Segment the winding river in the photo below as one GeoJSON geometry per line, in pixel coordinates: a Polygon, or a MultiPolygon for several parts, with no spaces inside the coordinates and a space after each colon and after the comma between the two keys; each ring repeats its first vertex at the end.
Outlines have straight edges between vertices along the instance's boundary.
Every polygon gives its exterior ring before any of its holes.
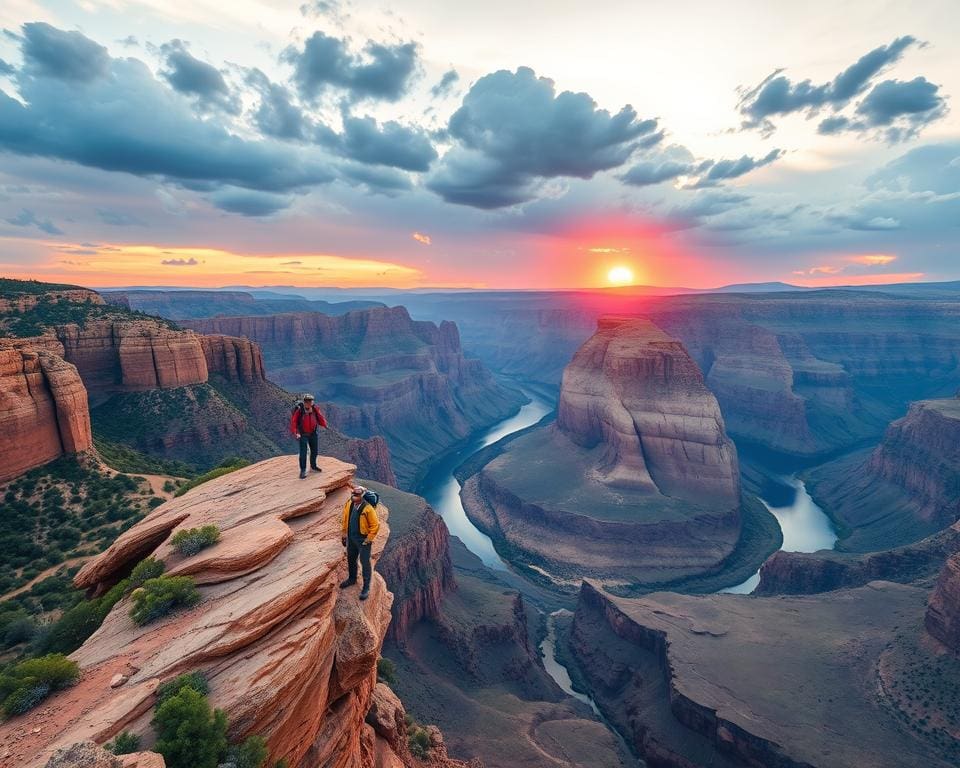
{"type": "MultiPolygon", "coordinates": [[[[451,534],[455,536],[489,568],[504,574],[512,581],[521,579],[497,553],[490,538],[473,525],[465,513],[460,496],[461,484],[454,475],[456,468],[477,452],[513,433],[534,425],[554,409],[554,403],[533,392],[524,391],[530,401],[516,414],[469,441],[457,451],[445,457],[430,469],[417,491],[443,518],[451,534]]],[[[783,535],[782,549],[787,551],[810,552],[833,548],[837,537],[831,522],[809,495],[802,480],[795,475],[779,477],[780,482],[794,489],[793,501],[785,506],[775,506],[762,499],[763,503],[779,522],[783,535]]],[[[545,669],[564,692],[587,704],[623,745],[622,736],[608,723],[591,697],[574,689],[567,668],[557,660],[555,619],[563,610],[550,613],[547,618],[547,634],[540,645],[545,669]]],[[[753,592],[759,582],[759,571],[741,584],[722,590],[723,593],[746,594],[753,592]]]]}

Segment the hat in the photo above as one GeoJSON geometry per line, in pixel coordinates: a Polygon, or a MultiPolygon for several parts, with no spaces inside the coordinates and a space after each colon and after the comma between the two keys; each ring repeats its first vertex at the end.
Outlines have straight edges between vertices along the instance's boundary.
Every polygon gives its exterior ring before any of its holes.
{"type": "Polygon", "coordinates": [[[304,394],[302,399],[306,401],[307,400],[314,400],[314,396],[311,394],[304,394]]]}
{"type": "Polygon", "coordinates": [[[358,485],[358,486],[353,487],[352,492],[353,495],[357,495],[357,494],[361,495],[366,492],[366,488],[358,485]]]}

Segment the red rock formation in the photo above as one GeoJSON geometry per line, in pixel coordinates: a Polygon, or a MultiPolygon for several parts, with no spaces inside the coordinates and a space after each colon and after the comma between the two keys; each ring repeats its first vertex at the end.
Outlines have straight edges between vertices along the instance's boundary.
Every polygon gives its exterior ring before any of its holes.
{"type": "Polygon", "coordinates": [[[0,456],[0,480],[9,479],[33,467],[41,465],[63,454],[88,450],[93,446],[86,391],[75,367],[48,351],[35,351],[23,346],[16,347],[7,342],[0,346],[0,456]]]}
{"type": "Polygon", "coordinates": [[[929,633],[955,652],[960,652],[960,554],[955,554],[946,563],[939,576],[936,587],[929,600],[924,623],[929,633]]]}
{"type": "Polygon", "coordinates": [[[261,350],[259,346],[248,339],[219,335],[203,335],[199,337],[208,372],[220,374],[229,380],[247,383],[258,383],[266,380],[261,350]]]}
{"type": "Polygon", "coordinates": [[[62,345],[64,358],[76,366],[95,401],[116,392],[141,391],[158,388],[170,388],[206,382],[208,375],[204,353],[198,336],[194,332],[173,330],[159,320],[91,320],[81,327],[73,323],[55,328],[56,337],[62,345]]]}
{"type": "Polygon", "coordinates": [[[599,471],[603,480],[610,485],[640,488],[718,507],[737,507],[740,499],[739,472],[735,447],[726,434],[716,397],[704,386],[703,376],[680,342],[671,338],[647,320],[608,318],[600,320],[598,332],[580,348],[564,372],[556,425],[577,444],[589,449],[601,444],[605,450],[599,471]]]}
{"type": "Polygon", "coordinates": [[[87,289],[78,288],[62,290],[50,290],[40,294],[24,294],[8,298],[0,298],[0,313],[15,312],[25,312],[35,307],[42,301],[53,303],[65,302],[74,303],[89,303],[99,305],[104,305],[105,301],[97,292],[87,289]]]}
{"type": "Polygon", "coordinates": [[[94,743],[89,741],[77,743],[57,751],[46,764],[45,768],[165,768],[165,761],[159,754],[151,752],[139,752],[121,756],[117,756],[94,743]]]}
{"type": "MultiPolygon", "coordinates": [[[[95,634],[73,656],[84,673],[78,685],[53,697],[32,715],[0,724],[0,750],[13,749],[21,766],[42,765],[57,748],[85,739],[103,743],[124,729],[138,734],[148,749],[154,737],[149,725],[154,689],[161,682],[187,670],[203,670],[209,678],[211,703],[228,713],[234,740],[256,732],[267,740],[271,763],[284,757],[293,768],[370,765],[361,760],[361,731],[376,680],[376,662],[389,619],[391,597],[381,576],[375,576],[369,601],[358,603],[355,590],[340,591],[337,586],[344,569],[339,516],[354,468],[334,459],[323,459],[324,472],[299,483],[289,481],[281,457],[251,466],[205,484],[161,506],[121,536],[102,555],[87,563],[75,579],[78,586],[93,589],[113,581],[151,551],[166,563],[169,574],[191,574],[201,586],[201,605],[139,628],[129,617],[130,599],[121,600],[95,634]],[[219,525],[221,542],[190,558],[177,555],[164,540],[176,530],[206,524],[219,525]],[[129,679],[119,688],[107,685],[118,671],[129,679]]],[[[384,526],[372,553],[377,560],[389,535],[389,509],[381,509],[384,526]]]]}

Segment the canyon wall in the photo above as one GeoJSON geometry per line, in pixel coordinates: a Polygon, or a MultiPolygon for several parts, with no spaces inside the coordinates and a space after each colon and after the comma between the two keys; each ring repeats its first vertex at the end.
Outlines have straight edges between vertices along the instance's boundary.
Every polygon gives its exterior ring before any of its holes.
{"type": "Polygon", "coordinates": [[[27,470],[48,462],[65,453],[74,453],[92,448],[92,437],[86,390],[76,368],[52,353],[0,341],[0,433],[3,437],[0,453],[0,481],[12,478],[27,470]]]}
{"type": "MultiPolygon", "coordinates": [[[[203,671],[209,683],[209,701],[228,716],[232,742],[256,733],[266,739],[270,765],[281,759],[293,768],[367,768],[415,764],[394,751],[387,738],[398,735],[386,720],[373,726],[366,722],[372,710],[374,724],[391,701],[377,685],[377,660],[390,619],[391,595],[380,573],[375,574],[368,601],[357,601],[357,589],[341,590],[337,587],[345,572],[339,513],[349,494],[354,467],[334,459],[322,459],[323,472],[301,483],[288,483],[280,466],[285,460],[278,457],[212,480],[160,506],[122,535],[104,552],[84,565],[75,579],[76,586],[100,593],[148,554],[166,563],[166,574],[192,576],[202,596],[200,604],[139,627],[129,618],[130,597],[118,602],[99,629],[72,656],[83,672],[79,684],[51,697],[27,717],[14,718],[0,725],[0,753],[13,754],[19,766],[40,766],[59,748],[87,739],[101,744],[125,730],[140,736],[143,749],[152,748],[155,738],[149,722],[157,685],[185,672],[203,671]],[[178,555],[168,540],[177,530],[212,524],[221,530],[220,542],[191,556],[178,555]]],[[[381,530],[373,547],[373,561],[378,561],[390,534],[390,509],[381,505],[381,530]]]]}
{"type": "Polygon", "coordinates": [[[288,313],[270,316],[222,317],[185,321],[190,327],[202,333],[245,337],[261,345],[266,366],[275,380],[290,391],[313,392],[334,428],[359,437],[383,436],[389,446],[394,468],[402,485],[414,486],[427,462],[479,428],[503,418],[523,402],[520,394],[499,386],[479,361],[464,358],[456,326],[449,322],[434,323],[412,321],[403,306],[350,312],[339,317],[315,313],[288,313]]]}
{"type": "Polygon", "coordinates": [[[939,576],[935,589],[930,598],[925,616],[925,626],[930,634],[954,652],[960,652],[960,554],[955,554],[945,564],[939,576]]]}

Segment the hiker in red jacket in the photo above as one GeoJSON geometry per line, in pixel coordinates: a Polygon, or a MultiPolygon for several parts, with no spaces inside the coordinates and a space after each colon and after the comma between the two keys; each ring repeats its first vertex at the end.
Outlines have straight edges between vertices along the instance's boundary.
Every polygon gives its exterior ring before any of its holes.
{"type": "Polygon", "coordinates": [[[310,461],[311,469],[318,472],[323,471],[317,466],[318,444],[318,433],[320,427],[327,428],[327,422],[321,411],[314,404],[314,399],[312,395],[308,394],[303,396],[303,402],[295,407],[292,413],[289,427],[291,432],[299,441],[299,455],[300,479],[306,478],[306,462],[308,445],[310,452],[310,461]]]}

